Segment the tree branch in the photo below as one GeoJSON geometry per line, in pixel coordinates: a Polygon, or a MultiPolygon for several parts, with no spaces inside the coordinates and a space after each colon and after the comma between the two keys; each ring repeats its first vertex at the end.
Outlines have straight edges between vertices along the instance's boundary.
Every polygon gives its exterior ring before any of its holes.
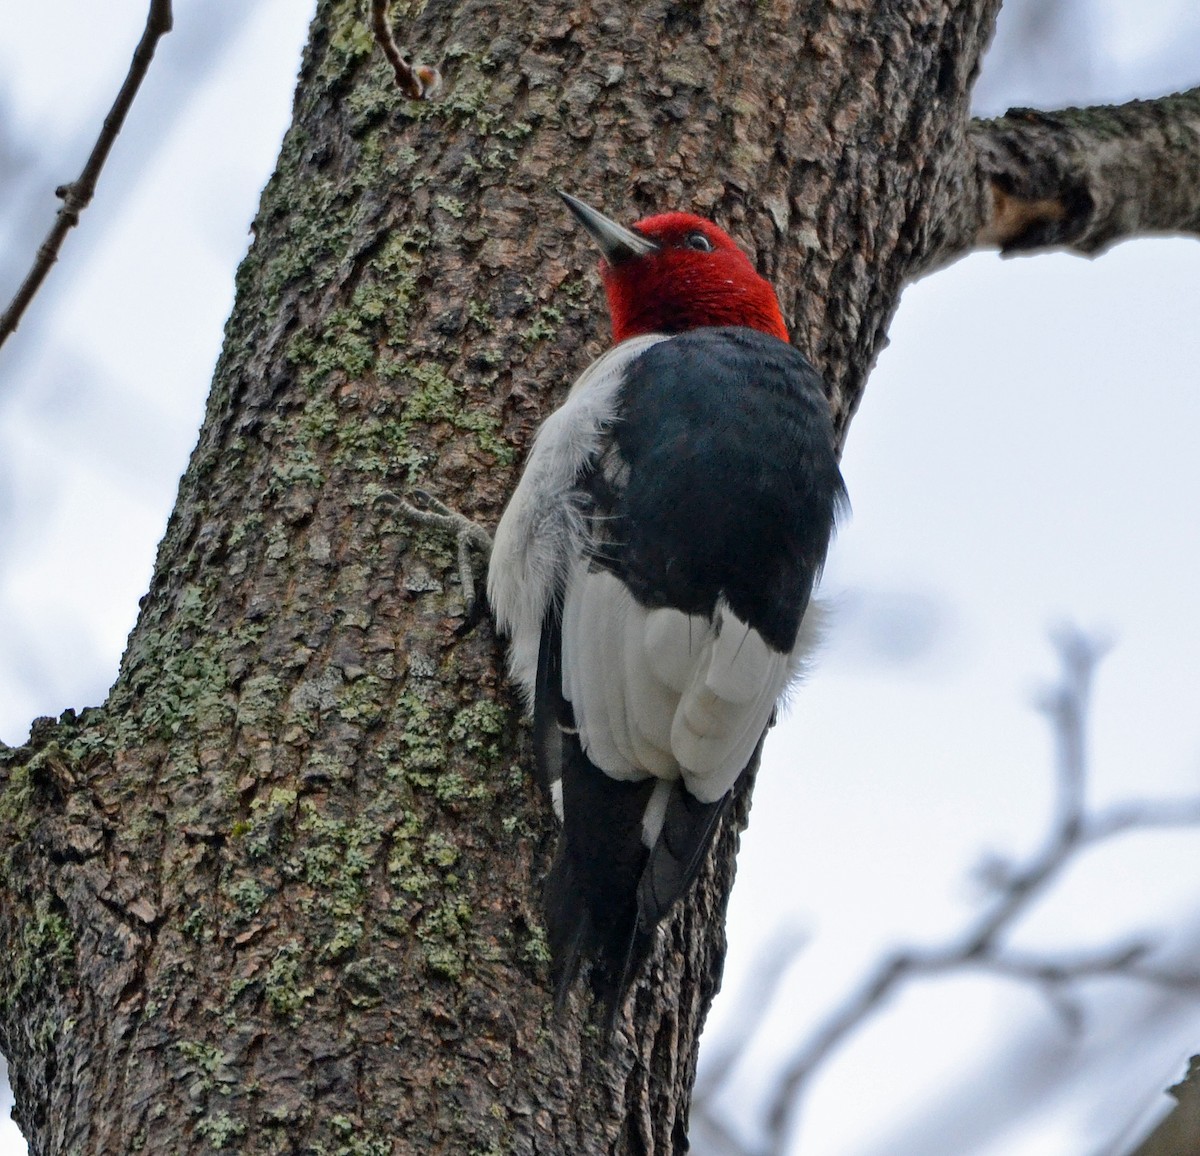
{"type": "Polygon", "coordinates": [[[787,971],[808,941],[809,936],[794,929],[787,929],[771,941],[755,960],[750,973],[740,990],[740,997],[735,1010],[729,1018],[736,1027],[736,1033],[710,1043],[705,1051],[703,1065],[697,1076],[694,1092],[697,1109],[708,1114],[712,1126],[719,1129],[724,1127],[710,1110],[713,1095],[727,1080],[741,1057],[745,1040],[754,1036],[769,1014],[787,971]]]}
{"type": "Polygon", "coordinates": [[[1154,234],[1180,234],[1200,237],[1200,87],[1155,100],[1047,112],[1015,108],[1001,118],[971,122],[963,155],[964,170],[956,176],[964,192],[952,209],[943,241],[932,253],[930,269],[974,249],[998,247],[1005,255],[1060,247],[1085,256],[1094,256],[1123,239],[1154,234]]]}
{"type": "MultiPolygon", "coordinates": [[[[991,902],[952,942],[931,949],[907,948],[881,960],[799,1048],[777,1076],[765,1123],[766,1142],[756,1156],[779,1156],[786,1148],[789,1131],[812,1076],[837,1048],[910,980],[972,968],[1036,986],[1072,1031],[1078,1028],[1082,1015],[1070,992],[1070,984],[1097,977],[1115,977],[1174,990],[1200,991],[1200,972],[1158,966],[1146,960],[1156,945],[1144,940],[1126,940],[1106,947],[1057,956],[1016,952],[1005,947],[1003,937],[1085,848],[1134,830],[1200,823],[1200,798],[1125,803],[1096,812],[1086,808],[1086,723],[1093,675],[1108,644],[1065,628],[1053,636],[1064,669],[1060,683],[1043,694],[1037,704],[1048,717],[1056,744],[1057,801],[1051,828],[1041,849],[1022,866],[992,859],[980,874],[992,894],[991,902]]],[[[717,1131],[721,1126],[712,1105],[720,1083],[729,1076],[757,1028],[757,1019],[749,1020],[749,1030],[721,1050],[716,1079],[697,1084],[696,1113],[717,1131]]],[[[771,958],[764,969],[769,982],[757,984],[764,1009],[770,1005],[787,960],[771,958]]]]}
{"type": "Polygon", "coordinates": [[[441,84],[441,75],[437,69],[426,65],[412,64],[406,59],[393,38],[390,26],[390,0],[372,0],[372,27],[376,40],[393,69],[397,84],[407,97],[414,100],[428,99],[435,95],[441,84]]]}
{"type": "Polygon", "coordinates": [[[151,0],[143,34],[135,50],[128,72],[114,103],[104,120],[100,134],[80,176],[75,181],[57,188],[55,193],[63,202],[52,227],[37,253],[33,267],[0,318],[0,346],[15,331],[28,305],[38,291],[56,260],[67,233],[78,223],[81,214],[93,197],[99,176],[152,60],[159,41],[173,26],[171,0],[151,0]]]}

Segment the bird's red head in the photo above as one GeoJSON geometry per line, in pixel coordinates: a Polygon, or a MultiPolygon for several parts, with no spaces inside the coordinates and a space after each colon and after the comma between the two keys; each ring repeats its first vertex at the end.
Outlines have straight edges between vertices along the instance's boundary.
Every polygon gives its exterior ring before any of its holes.
{"type": "Polygon", "coordinates": [[[599,269],[604,283],[616,342],[645,333],[675,333],[706,326],[742,326],[756,329],[787,342],[788,335],[775,292],[731,238],[715,224],[691,213],[674,212],[644,218],[629,231],[575,198],[560,194],[605,254],[599,269]]]}

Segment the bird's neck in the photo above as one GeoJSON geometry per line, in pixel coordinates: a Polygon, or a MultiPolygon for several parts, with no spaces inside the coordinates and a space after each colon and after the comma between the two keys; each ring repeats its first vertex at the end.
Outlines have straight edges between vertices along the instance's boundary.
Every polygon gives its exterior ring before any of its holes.
{"type": "Polygon", "coordinates": [[[726,277],[692,274],[685,263],[673,270],[657,262],[653,268],[602,270],[615,342],[648,333],[674,333],[710,326],[739,326],[755,329],[787,342],[789,338],[777,298],[769,283],[752,271],[736,268],[726,277]]]}

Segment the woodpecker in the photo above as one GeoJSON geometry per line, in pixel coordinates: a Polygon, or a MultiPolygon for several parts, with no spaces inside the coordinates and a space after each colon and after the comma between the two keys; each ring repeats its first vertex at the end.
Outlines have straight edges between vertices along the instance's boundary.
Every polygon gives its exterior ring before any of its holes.
{"type": "Polygon", "coordinates": [[[532,715],[538,777],[563,827],[543,900],[559,1007],[587,960],[593,988],[614,1021],[621,998],[652,946],[655,928],[695,879],[737,780],[755,766],[777,704],[799,672],[812,635],[802,626],[844,496],[830,413],[819,374],[790,343],[776,294],[730,237],[711,221],[681,211],[651,216],[626,229],[573,196],[558,194],[599,248],[614,345],[580,375],[563,404],[540,428],[516,490],[496,530],[487,589],[499,626],[509,637],[509,669],[532,715]]]}

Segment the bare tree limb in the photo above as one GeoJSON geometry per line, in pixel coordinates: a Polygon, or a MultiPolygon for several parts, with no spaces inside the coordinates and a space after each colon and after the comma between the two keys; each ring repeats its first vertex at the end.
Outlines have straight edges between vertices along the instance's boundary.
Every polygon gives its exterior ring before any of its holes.
{"type": "Polygon", "coordinates": [[[744,1040],[755,1034],[769,1012],[787,971],[809,939],[809,935],[796,929],[787,929],[772,940],[758,956],[742,988],[742,997],[730,1018],[735,1026],[733,1032],[727,1037],[706,1048],[704,1064],[697,1077],[695,1091],[697,1100],[707,1103],[709,1093],[723,1084],[740,1058],[744,1040]]]}
{"type": "Polygon", "coordinates": [[[776,934],[756,958],[750,972],[740,987],[735,1010],[728,1015],[733,1028],[713,1041],[708,1039],[694,1087],[691,1119],[693,1132],[704,1135],[708,1147],[700,1146],[706,1152],[716,1144],[723,1156],[753,1156],[752,1152],[717,1110],[716,1101],[718,1093],[742,1058],[748,1042],[755,1037],[772,1009],[787,971],[808,941],[810,935],[798,929],[789,927],[776,934]]]}
{"type": "Polygon", "coordinates": [[[962,170],[953,177],[963,191],[953,204],[942,241],[932,252],[928,267],[935,267],[974,249],[998,247],[1005,255],[1060,247],[1090,257],[1125,239],[1156,234],[1200,236],[1200,91],[1199,87],[1159,99],[1049,112],[1015,108],[999,119],[972,121],[967,135],[962,170]]]}
{"type": "Polygon", "coordinates": [[[1082,841],[1095,842],[1129,830],[1162,827],[1180,827],[1200,824],[1200,799],[1190,798],[1126,803],[1117,805],[1095,815],[1090,819],[1082,836],[1082,841]]]}
{"type": "Polygon", "coordinates": [[[982,969],[1001,975],[1038,984],[1050,988],[1082,979],[1109,976],[1131,978],[1169,989],[1200,989],[1200,972],[1175,970],[1146,964],[1143,959],[1154,950],[1154,944],[1144,941],[1134,941],[1089,953],[1084,953],[1056,960],[1038,956],[1029,956],[1006,953],[981,959],[978,963],[982,969]]]}
{"type": "Polygon", "coordinates": [[[28,305],[38,291],[56,260],[67,233],[77,224],[83,211],[91,201],[100,174],[141,84],[147,73],[159,41],[173,26],[171,0],[151,0],[144,31],[134,52],[128,72],[111,109],[104,120],[100,134],[79,177],[73,182],[56,188],[56,195],[63,201],[50,231],[37,253],[33,267],[0,318],[0,346],[15,331],[28,305]]]}
{"type": "Polygon", "coordinates": [[[376,39],[393,69],[398,86],[412,100],[430,99],[441,86],[441,76],[437,69],[426,65],[410,64],[395,42],[390,28],[390,0],[372,0],[372,27],[376,39]]]}
{"type": "MultiPolygon", "coordinates": [[[[1051,828],[1042,848],[1021,866],[994,859],[985,864],[980,876],[992,894],[990,903],[950,944],[928,949],[906,948],[882,960],[808,1038],[777,1075],[765,1122],[765,1141],[756,1156],[780,1156],[810,1079],[831,1054],[909,980],[971,968],[1036,986],[1070,1030],[1078,1030],[1083,1014],[1071,994],[1071,984],[1092,978],[1114,977],[1176,990],[1200,991],[1200,972],[1169,969],[1147,961],[1156,944],[1143,939],[1129,940],[1094,950],[1055,956],[1011,951],[1004,946],[1003,936],[1084,849],[1132,830],[1200,824],[1200,798],[1123,803],[1101,811],[1088,812],[1085,793],[1087,774],[1086,729],[1093,675],[1109,644],[1071,629],[1062,629],[1053,636],[1063,667],[1061,682],[1040,696],[1038,706],[1049,718],[1056,745],[1057,800],[1051,828]]],[[[720,1053],[718,1079],[698,1084],[695,1109],[714,1133],[728,1140],[728,1152],[742,1154],[748,1151],[717,1118],[711,1104],[719,1084],[733,1069],[740,1055],[736,1046],[728,1041],[720,1053]]],[[[769,1005],[788,961],[771,956],[764,969],[771,982],[758,985],[763,1003],[769,1005]]],[[[760,1021],[753,1017],[739,1042],[743,1053],[760,1021]]]]}

